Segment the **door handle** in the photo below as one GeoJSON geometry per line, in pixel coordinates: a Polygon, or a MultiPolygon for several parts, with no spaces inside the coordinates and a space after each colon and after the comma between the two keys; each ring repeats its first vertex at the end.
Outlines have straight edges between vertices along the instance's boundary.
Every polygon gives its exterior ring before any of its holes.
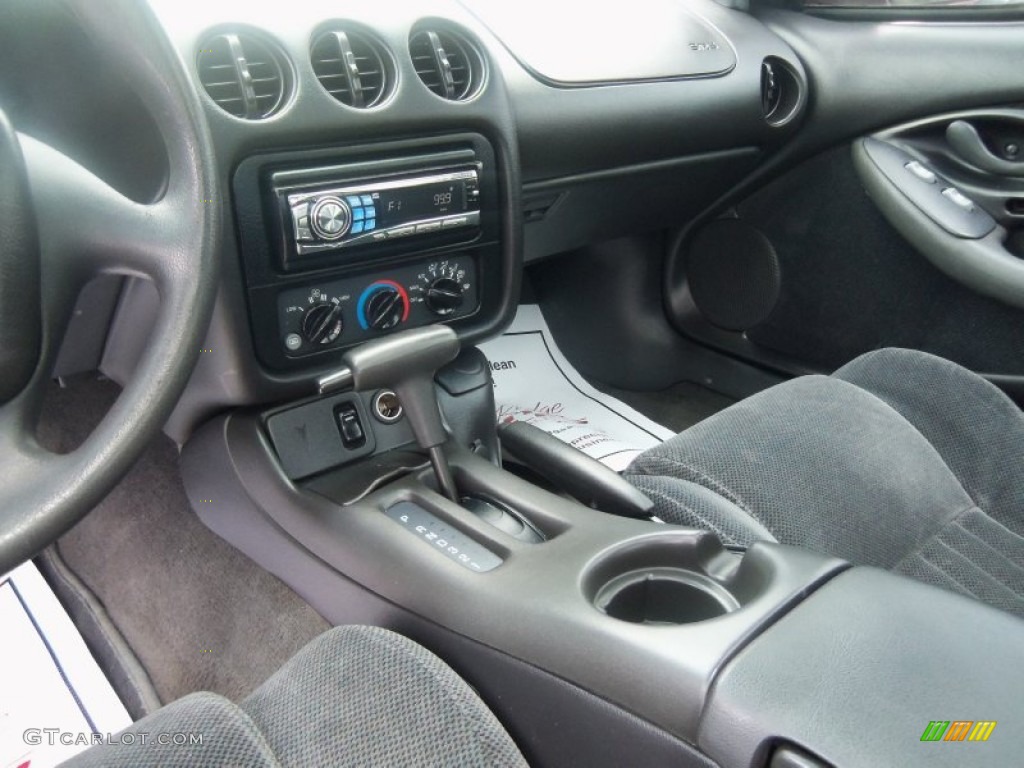
{"type": "Polygon", "coordinates": [[[963,120],[955,120],[949,124],[946,130],[946,140],[961,159],[979,169],[998,175],[1016,177],[1024,177],[1024,161],[1009,161],[997,156],[985,144],[977,130],[971,123],[963,120]]]}

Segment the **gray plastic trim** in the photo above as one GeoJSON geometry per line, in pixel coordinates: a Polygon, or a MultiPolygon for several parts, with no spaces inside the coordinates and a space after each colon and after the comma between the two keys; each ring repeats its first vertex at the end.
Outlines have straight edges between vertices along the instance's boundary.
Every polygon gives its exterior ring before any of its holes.
{"type": "Polygon", "coordinates": [[[996,223],[982,208],[972,201],[970,206],[956,204],[947,193],[954,189],[962,199],[967,199],[954,183],[942,177],[907,153],[889,143],[870,137],[861,140],[858,145],[868,156],[877,170],[913,204],[947,232],[955,237],[967,239],[979,239],[989,234],[995,229],[996,223]],[[915,166],[921,174],[932,173],[930,180],[925,180],[910,170],[915,166]]]}
{"type": "Polygon", "coordinates": [[[782,740],[798,744],[834,766],[1003,766],[1019,764],[1024,748],[1024,731],[1013,722],[1024,704],[1024,667],[1020,663],[1024,626],[1019,618],[962,596],[872,568],[855,568],[834,578],[735,657],[716,680],[701,725],[698,744],[719,763],[737,768],[764,765],[773,746],[782,740]],[[930,743],[919,740],[931,720],[995,720],[1000,723],[987,743],[930,743]]]}
{"type": "Polygon", "coordinates": [[[193,505],[200,517],[232,543],[248,540],[251,521],[267,518],[309,553],[372,592],[437,624],[560,676],[687,740],[693,741],[706,692],[719,667],[764,627],[844,566],[843,562],[779,545],[756,544],[740,561],[707,532],[607,516],[537,488],[465,450],[449,445],[449,457],[463,493],[491,496],[517,509],[550,538],[542,544],[528,544],[514,539],[429,489],[415,475],[396,482],[344,508],[295,488],[281,472],[253,416],[234,414],[217,418],[199,430],[185,448],[182,461],[183,476],[190,499],[214,499],[214,503],[193,505]],[[659,566],[670,562],[712,579],[736,597],[742,607],[721,618],[682,626],[646,627],[603,616],[584,591],[583,578],[627,542],[634,556],[652,545],[659,566]],[[401,501],[413,501],[446,524],[504,559],[504,563],[488,573],[472,573],[401,529],[383,510],[401,501]]]}
{"type": "Polygon", "coordinates": [[[871,157],[865,140],[855,142],[852,149],[854,164],[868,192],[891,224],[940,270],[978,292],[1019,308],[1024,308],[1024,261],[1011,254],[1005,247],[1007,231],[998,225],[986,236],[976,239],[957,238],[936,223],[892,183],[871,157]]]}
{"type": "Polygon", "coordinates": [[[210,528],[294,588],[296,592],[334,625],[365,624],[387,627],[415,640],[439,655],[478,692],[511,735],[532,766],[586,765],[590,768],[620,768],[624,765],[640,765],[651,768],[715,768],[714,764],[687,743],[567,681],[415,615],[366,590],[312,555],[265,515],[253,515],[252,507],[229,495],[232,489],[225,485],[221,513],[203,518],[210,528]]]}

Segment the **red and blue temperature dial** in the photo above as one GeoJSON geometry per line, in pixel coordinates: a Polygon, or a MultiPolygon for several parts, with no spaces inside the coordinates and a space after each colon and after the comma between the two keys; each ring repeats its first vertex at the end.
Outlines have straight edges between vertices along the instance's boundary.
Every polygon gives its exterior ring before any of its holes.
{"type": "Polygon", "coordinates": [[[408,320],[410,309],[410,301],[406,288],[393,280],[378,280],[366,288],[360,296],[357,303],[357,319],[360,327],[366,330],[389,330],[408,320]]]}

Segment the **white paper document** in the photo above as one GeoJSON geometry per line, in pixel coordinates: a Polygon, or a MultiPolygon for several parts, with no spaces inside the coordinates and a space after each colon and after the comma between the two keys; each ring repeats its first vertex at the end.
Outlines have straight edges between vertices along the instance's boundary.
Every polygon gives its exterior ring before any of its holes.
{"type": "Polygon", "coordinates": [[[624,469],[638,453],[671,437],[676,433],[653,422],[620,401],[593,388],[571,366],[556,346],[539,307],[535,305],[522,305],[513,323],[503,336],[480,345],[490,364],[495,384],[494,391],[499,424],[522,420],[531,423],[617,471],[624,469]]]}
{"type": "Polygon", "coordinates": [[[0,579],[0,635],[2,646],[0,657],[0,768],[50,768],[91,746],[95,734],[115,733],[131,724],[130,717],[90,653],[73,623],[35,566],[30,561],[0,579]]]}

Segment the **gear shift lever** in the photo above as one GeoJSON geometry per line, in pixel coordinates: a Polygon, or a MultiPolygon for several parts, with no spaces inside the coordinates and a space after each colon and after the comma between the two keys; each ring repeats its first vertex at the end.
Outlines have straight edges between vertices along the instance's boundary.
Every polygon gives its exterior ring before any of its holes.
{"type": "Polygon", "coordinates": [[[320,395],[349,389],[366,390],[386,387],[395,391],[405,412],[417,442],[428,454],[440,488],[449,499],[458,503],[459,497],[447,460],[441,447],[447,438],[443,425],[434,387],[434,376],[437,370],[455,358],[459,352],[460,344],[454,330],[441,325],[403,331],[365,343],[346,352],[342,358],[345,367],[320,379],[318,383],[320,395]]]}

